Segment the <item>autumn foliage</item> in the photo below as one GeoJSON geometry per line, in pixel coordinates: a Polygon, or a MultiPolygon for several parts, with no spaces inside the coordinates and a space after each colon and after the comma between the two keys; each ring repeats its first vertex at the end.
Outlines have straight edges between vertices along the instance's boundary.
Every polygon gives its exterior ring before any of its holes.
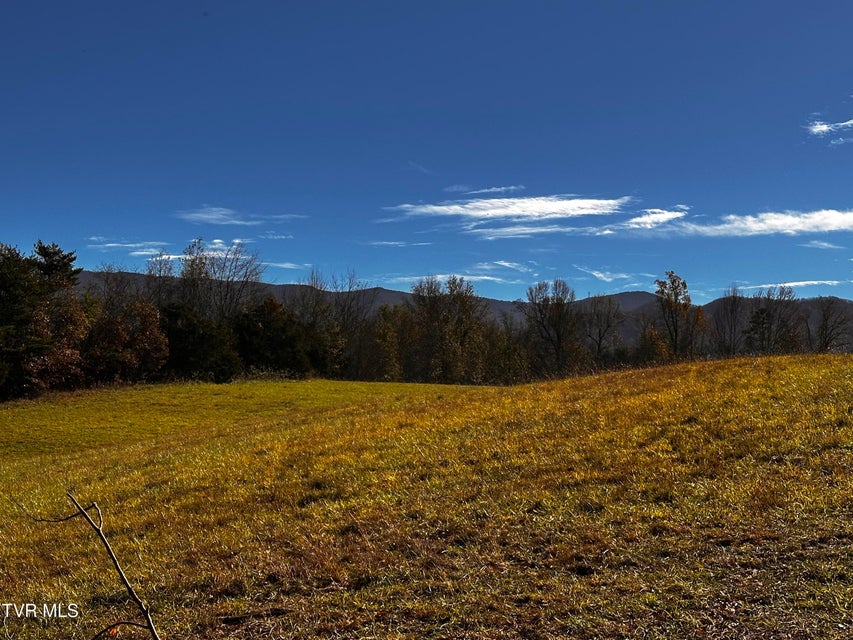
{"type": "Polygon", "coordinates": [[[820,298],[813,304],[813,318],[805,318],[790,287],[769,287],[747,298],[733,286],[724,297],[704,309],[692,303],[686,281],[672,270],[656,283],[655,302],[639,315],[627,316],[613,297],[598,295],[579,301],[570,285],[561,278],[532,284],[513,312],[497,317],[464,277],[425,277],[414,284],[407,300],[392,306],[375,304],[376,291],[350,273],[343,278],[326,278],[314,270],[298,294],[282,300],[264,292],[261,260],[240,244],[226,248],[196,239],[178,256],[160,255],[149,260],[147,274],[128,274],[106,265],[80,286],[75,253],[38,241],[29,256],[0,243],[0,399],[32,395],[48,390],[140,381],[186,380],[228,382],[239,376],[293,378],[310,376],[343,379],[480,384],[506,384],[562,377],[627,366],[642,366],[713,356],[841,351],[851,344],[849,316],[836,298],[820,298]]]}

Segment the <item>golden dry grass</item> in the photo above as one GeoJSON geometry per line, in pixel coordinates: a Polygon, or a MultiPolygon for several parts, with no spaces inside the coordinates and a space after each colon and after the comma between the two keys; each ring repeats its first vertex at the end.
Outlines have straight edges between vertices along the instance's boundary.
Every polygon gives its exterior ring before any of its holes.
{"type": "MultiPolygon", "coordinates": [[[[63,493],[71,488],[81,500],[97,500],[106,515],[105,530],[141,596],[150,603],[163,638],[849,638],[853,627],[853,357],[811,356],[694,363],[507,388],[487,388],[310,381],[140,387],[62,395],[0,406],[3,487],[32,510],[48,516],[71,511],[63,493]]],[[[13,638],[85,638],[132,609],[93,534],[82,522],[32,523],[8,500],[0,501],[1,597],[4,602],[74,602],[80,618],[44,621],[6,619],[6,633],[13,638]]],[[[120,638],[145,636],[122,630],[120,638]]]]}

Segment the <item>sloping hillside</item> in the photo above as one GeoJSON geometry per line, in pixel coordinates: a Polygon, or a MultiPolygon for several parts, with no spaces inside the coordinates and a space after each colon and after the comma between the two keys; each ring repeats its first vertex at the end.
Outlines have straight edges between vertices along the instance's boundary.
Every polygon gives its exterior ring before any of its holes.
{"type": "MultiPolygon", "coordinates": [[[[152,386],[76,393],[0,406],[0,445],[5,453],[0,482],[35,514],[54,515],[70,512],[65,490],[102,506],[108,535],[165,638],[848,638],[853,624],[850,541],[853,537],[853,359],[846,355],[694,363],[509,388],[347,383],[317,381],[152,386]]],[[[117,619],[132,617],[134,611],[92,533],[79,520],[53,524],[30,521],[8,500],[0,505],[0,536],[4,564],[0,587],[5,602],[76,603],[79,618],[43,620],[6,618],[6,632],[13,638],[87,638],[117,619]]],[[[120,637],[144,637],[124,627],[120,637]]]]}

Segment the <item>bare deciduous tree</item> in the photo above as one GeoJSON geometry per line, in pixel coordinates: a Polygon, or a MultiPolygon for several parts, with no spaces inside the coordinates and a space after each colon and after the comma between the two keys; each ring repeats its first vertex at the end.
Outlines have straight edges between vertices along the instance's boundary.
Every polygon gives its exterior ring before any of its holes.
{"type": "Polygon", "coordinates": [[[802,320],[798,315],[795,295],[791,287],[780,285],[758,290],[751,300],[751,311],[749,323],[745,335],[747,348],[757,353],[778,353],[799,351],[802,347],[802,320]]]}
{"type": "Polygon", "coordinates": [[[844,312],[841,301],[835,297],[820,297],[816,300],[818,307],[818,318],[817,325],[813,331],[807,324],[811,346],[813,350],[819,352],[826,352],[843,349],[849,342],[850,317],[844,312]]]}
{"type": "Polygon", "coordinates": [[[718,353],[730,356],[739,353],[743,346],[747,307],[747,301],[741,293],[736,284],[732,284],[724,293],[723,297],[718,302],[711,319],[711,324],[714,342],[718,353]]]}
{"type": "Polygon", "coordinates": [[[358,378],[362,376],[366,358],[366,352],[369,343],[368,330],[378,290],[368,287],[366,282],[358,279],[354,271],[350,270],[342,277],[332,276],[331,287],[332,294],[331,301],[334,321],[339,329],[343,343],[342,347],[340,369],[342,376],[358,378]]]}
{"type": "Polygon", "coordinates": [[[211,319],[218,322],[232,318],[256,299],[257,287],[263,272],[263,265],[257,255],[247,251],[244,244],[238,241],[226,247],[218,245],[206,246],[201,238],[197,238],[186,247],[180,260],[181,267],[179,276],[181,301],[201,317],[211,319]]]}
{"type": "Polygon", "coordinates": [[[586,307],[582,313],[581,320],[584,335],[592,346],[592,355],[596,361],[601,361],[605,353],[609,343],[615,335],[616,330],[624,320],[624,315],[621,311],[618,303],[612,296],[600,295],[594,295],[586,301],[586,307]]]}
{"type": "Polygon", "coordinates": [[[244,243],[236,241],[227,247],[209,250],[206,262],[208,276],[212,291],[212,304],[214,317],[219,320],[232,318],[251,303],[257,301],[258,287],[264,269],[259,257],[255,254],[247,251],[244,243]]]}
{"type": "Polygon", "coordinates": [[[148,300],[160,310],[173,301],[175,285],[175,273],[173,257],[167,254],[161,250],[158,254],[148,259],[146,269],[145,286],[148,300]]]}
{"type": "Polygon", "coordinates": [[[209,257],[201,238],[196,238],[185,248],[180,259],[179,286],[179,298],[181,303],[192,310],[201,317],[207,318],[211,316],[209,274],[208,261],[209,257]]]}
{"type": "Polygon", "coordinates": [[[577,351],[577,337],[579,325],[579,312],[575,305],[575,292],[564,280],[557,278],[551,282],[541,281],[528,288],[526,302],[519,303],[518,307],[525,317],[529,333],[534,341],[534,350],[539,361],[539,367],[542,373],[562,375],[571,368],[571,355],[577,351]]]}

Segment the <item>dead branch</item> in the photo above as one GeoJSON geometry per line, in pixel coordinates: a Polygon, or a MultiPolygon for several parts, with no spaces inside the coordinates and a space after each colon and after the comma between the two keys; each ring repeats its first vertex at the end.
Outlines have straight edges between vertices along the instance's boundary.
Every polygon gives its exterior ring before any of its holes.
{"type": "MultiPolygon", "coordinates": [[[[80,516],[81,515],[79,511],[64,517],[50,518],[45,518],[36,516],[27,510],[26,507],[12,496],[8,496],[10,501],[14,504],[26,515],[32,520],[36,522],[55,523],[64,522],[80,516]]],[[[88,506],[84,508],[85,512],[94,509],[97,511],[99,518],[99,526],[103,524],[101,514],[94,502],[88,506]]]]}
{"type": "Polygon", "coordinates": [[[102,637],[121,626],[130,626],[147,629],[154,640],[161,640],[150,614],[150,610],[134,589],[123,570],[110,544],[103,531],[103,514],[95,501],[84,508],[69,491],[66,495],[76,508],[76,512],[69,515],[56,518],[43,518],[37,517],[30,513],[22,504],[10,497],[13,502],[33,521],[55,523],[64,522],[79,516],[85,519],[91,528],[96,532],[106,551],[129,596],[139,609],[145,621],[145,624],[129,621],[118,621],[106,627],[90,639],[95,640],[102,637]],[[90,514],[93,510],[97,516],[97,523],[90,514]]]}

